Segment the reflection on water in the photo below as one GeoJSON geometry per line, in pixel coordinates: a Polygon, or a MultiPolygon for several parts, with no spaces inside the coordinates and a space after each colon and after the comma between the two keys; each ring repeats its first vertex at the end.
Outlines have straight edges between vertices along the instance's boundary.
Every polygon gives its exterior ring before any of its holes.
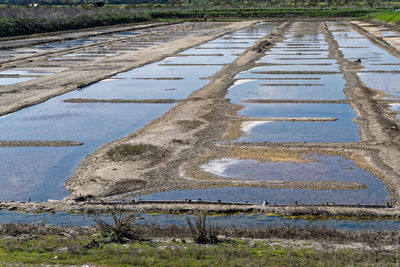
{"type": "MultiPolygon", "coordinates": [[[[150,121],[160,116],[175,104],[142,104],[126,103],[122,104],[102,103],[66,103],[62,101],[71,98],[98,98],[102,99],[117,98],[129,99],[150,98],[185,98],[192,92],[205,85],[207,81],[199,78],[211,76],[223,66],[167,66],[162,64],[170,63],[179,57],[168,59],[141,67],[115,76],[110,79],[96,83],[83,89],[53,98],[43,103],[0,118],[0,135],[2,140],[69,140],[83,142],[83,146],[73,147],[37,147],[23,148],[19,147],[5,148],[0,148],[0,161],[2,186],[0,190],[0,201],[25,201],[30,198],[35,201],[46,201],[50,199],[60,199],[68,194],[63,188],[63,184],[67,178],[71,176],[81,160],[87,155],[103,144],[125,136],[143,126],[150,121]],[[167,80],[146,80],[134,78],[161,78],[171,78],[167,80]],[[183,79],[174,79],[178,77],[183,79]]],[[[43,49],[62,48],[96,42],[96,39],[83,39],[43,45],[43,49]]],[[[239,31],[243,36],[252,37],[252,32],[266,34],[276,27],[279,23],[268,23],[258,25],[248,32],[244,29],[239,31]]],[[[237,57],[230,55],[230,50],[218,49],[219,54],[223,54],[224,60],[233,60],[237,57]]],[[[195,64],[197,57],[190,57],[195,64]]],[[[192,49],[182,52],[190,54],[192,49]]],[[[26,78],[12,78],[19,81],[26,78]]]]}
{"type": "Polygon", "coordinates": [[[263,80],[273,77],[280,77],[276,75],[271,76],[270,74],[265,75],[263,74],[253,73],[254,69],[249,72],[242,73],[237,77],[250,79],[236,84],[230,88],[227,98],[231,99],[233,103],[240,103],[241,100],[246,99],[273,99],[296,100],[339,100],[347,98],[343,92],[344,82],[341,74],[337,75],[327,75],[323,76],[319,75],[292,75],[285,74],[287,78],[303,76],[305,78],[315,77],[313,78],[322,78],[319,80],[292,80],[290,79],[284,80],[285,76],[280,76],[283,80],[263,80]],[[282,86],[278,84],[289,84],[286,86],[282,86]],[[315,86],[308,86],[308,84],[315,84],[315,86]],[[259,78],[256,80],[251,80],[251,78],[259,78]],[[325,78],[326,76],[330,76],[330,78],[325,78]]]}
{"type": "MultiPolygon", "coordinates": [[[[384,183],[365,170],[358,168],[353,161],[336,156],[311,156],[310,159],[314,160],[306,163],[296,162],[268,161],[264,162],[250,159],[242,160],[234,158],[224,158],[214,160],[202,166],[203,170],[224,178],[229,178],[251,180],[282,181],[333,181],[354,182],[364,184],[369,188],[356,191],[359,195],[353,201],[360,202],[360,199],[379,202],[389,199],[388,193],[386,191],[384,183]]],[[[337,191],[338,196],[342,195],[345,196],[348,191],[345,190],[341,191],[337,191]]],[[[340,202],[343,197],[339,197],[335,202],[340,202]]],[[[349,193],[354,195],[354,190],[349,193]]]]}
{"type": "Polygon", "coordinates": [[[167,66],[159,65],[164,63],[163,61],[155,63],[146,65],[140,68],[135,69],[115,76],[117,78],[152,78],[167,77],[171,78],[182,77],[189,79],[191,78],[208,77],[218,71],[223,66],[167,66]]]}
{"type": "Polygon", "coordinates": [[[0,86],[3,85],[10,85],[19,83],[31,80],[36,78],[29,77],[25,77],[11,78],[1,78],[0,76],[0,86]]]}
{"type": "MultiPolygon", "coordinates": [[[[358,73],[359,77],[365,85],[374,89],[382,91],[390,96],[388,98],[400,98],[400,91],[395,81],[398,80],[398,73],[380,73],[383,71],[400,71],[400,60],[398,57],[394,56],[384,49],[377,46],[365,37],[359,34],[349,27],[342,25],[348,32],[333,32],[334,37],[338,43],[344,55],[344,57],[350,60],[361,59],[360,71],[371,71],[368,73],[358,73]],[[356,37],[354,36],[360,37],[357,39],[353,39],[348,37],[356,37]],[[356,48],[361,45],[363,49],[356,48]],[[380,71],[375,73],[374,71],[380,71]]],[[[338,22],[329,22],[330,30],[341,24],[338,22]]]]}
{"type": "Polygon", "coordinates": [[[351,119],[355,117],[355,113],[354,112],[349,105],[345,104],[325,103],[302,104],[296,103],[270,103],[266,104],[262,103],[240,103],[246,107],[242,109],[238,112],[239,115],[251,117],[276,117],[299,118],[303,117],[318,118],[326,118],[351,119]]]}
{"type": "Polygon", "coordinates": [[[104,143],[120,138],[141,127],[149,121],[160,116],[173,105],[169,104],[80,104],[63,103],[59,100],[68,95],[55,98],[42,104],[23,110],[0,119],[0,133],[3,140],[75,140],[85,143],[80,147],[18,148],[0,148],[0,163],[2,187],[0,189],[0,201],[20,200],[25,201],[29,198],[33,200],[46,201],[50,199],[60,199],[68,194],[63,188],[64,181],[72,175],[74,170],[82,159],[104,143]]]}
{"type": "Polygon", "coordinates": [[[237,142],[278,142],[282,143],[291,142],[312,142],[355,142],[360,140],[357,124],[354,123],[348,120],[342,120],[340,119],[336,121],[316,121],[318,122],[310,121],[275,121],[260,123],[240,138],[235,140],[237,142]]]}
{"type": "Polygon", "coordinates": [[[322,190],[300,189],[274,188],[237,187],[222,187],[220,188],[194,189],[182,190],[175,190],[140,196],[139,198],[145,200],[175,200],[196,199],[200,198],[203,200],[211,201],[242,202],[256,203],[261,204],[264,200],[270,203],[289,204],[294,204],[296,200],[300,204],[323,204],[327,202],[334,202],[338,204],[355,204],[359,203],[368,204],[384,204],[391,199],[385,194],[381,192],[372,192],[372,195],[365,194],[363,190],[322,190]]]}
{"type": "MultiPolygon", "coordinates": [[[[400,78],[400,73],[359,73],[358,75],[363,83],[369,87],[373,89],[381,91],[389,95],[382,98],[389,99],[400,99],[400,86],[398,82],[400,78]]],[[[400,66],[398,66],[399,71],[400,70],[400,66]]]]}
{"type": "Polygon", "coordinates": [[[0,71],[0,75],[49,75],[55,73],[53,72],[48,72],[44,69],[43,68],[39,69],[11,69],[3,71],[0,71]]]}
{"type": "Polygon", "coordinates": [[[202,87],[210,81],[203,79],[188,79],[186,78],[178,80],[173,80],[139,79],[130,79],[107,79],[91,85],[81,90],[76,91],[68,95],[71,98],[83,98],[106,99],[181,99],[185,98],[195,90],[202,87]]]}
{"type": "Polygon", "coordinates": [[[390,104],[390,109],[393,111],[400,111],[400,103],[392,103],[394,104],[390,104]]]}
{"type": "Polygon", "coordinates": [[[359,141],[358,125],[352,121],[356,116],[355,112],[346,104],[300,104],[284,103],[274,104],[252,103],[245,103],[245,108],[240,111],[239,115],[251,117],[302,118],[302,117],[315,118],[333,118],[337,121],[255,121],[254,123],[251,121],[242,123],[242,130],[247,134],[234,141],[245,142],[350,142],[359,141]]]}
{"type": "MultiPolygon", "coordinates": [[[[328,65],[311,65],[312,63],[308,65],[305,65],[308,63],[302,62],[298,62],[299,65],[292,64],[284,65],[277,65],[265,66],[259,67],[252,69],[252,72],[266,72],[281,71],[285,72],[298,71],[321,72],[340,72],[339,65],[335,63],[324,63],[328,65]]],[[[287,64],[284,62],[279,62],[279,64],[287,64]]]]}

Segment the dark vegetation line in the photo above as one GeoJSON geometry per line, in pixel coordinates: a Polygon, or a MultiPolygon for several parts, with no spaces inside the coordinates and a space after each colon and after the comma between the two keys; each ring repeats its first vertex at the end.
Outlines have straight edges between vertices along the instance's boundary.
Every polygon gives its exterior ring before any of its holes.
{"type": "Polygon", "coordinates": [[[400,25],[400,12],[389,11],[387,12],[382,12],[372,13],[365,16],[362,18],[369,20],[377,21],[395,24],[398,25],[400,25]]]}
{"type": "Polygon", "coordinates": [[[269,228],[224,228],[207,223],[204,216],[195,216],[194,220],[187,218],[188,226],[176,226],[162,227],[155,225],[137,225],[134,213],[122,216],[113,216],[112,223],[108,223],[101,215],[96,215],[95,226],[75,228],[40,225],[27,225],[7,224],[0,226],[0,265],[5,266],[79,265],[86,266],[172,266],[259,266],[398,266],[398,233],[389,231],[373,233],[369,232],[343,232],[323,227],[319,228],[311,226],[299,227],[288,226],[269,228]],[[347,243],[358,242],[357,247],[346,248],[347,243]]]}
{"type": "MultiPolygon", "coordinates": [[[[210,225],[218,228],[218,234],[227,238],[244,238],[267,239],[276,238],[281,239],[320,240],[338,242],[349,242],[356,241],[371,245],[384,244],[396,244],[400,236],[397,231],[379,231],[375,232],[365,231],[345,231],[339,230],[322,225],[318,226],[311,224],[302,226],[300,225],[266,226],[245,228],[232,226],[228,227],[224,227],[212,224],[209,224],[208,220],[203,220],[202,229],[210,225]]],[[[120,230],[121,226],[125,226],[126,231],[118,234],[123,234],[126,232],[134,231],[136,236],[140,236],[140,239],[159,238],[184,238],[193,237],[190,225],[177,225],[175,224],[162,226],[158,224],[140,224],[135,222],[138,217],[132,214],[126,215],[117,215],[115,222],[112,217],[105,221],[105,217],[97,215],[98,218],[92,227],[66,226],[62,226],[38,224],[22,224],[8,223],[0,225],[0,237],[5,236],[38,235],[62,235],[62,233],[70,232],[76,235],[86,236],[91,236],[99,232],[120,230]],[[108,229],[104,229],[106,225],[108,229]]]]}
{"type": "Polygon", "coordinates": [[[0,37],[4,37],[69,30],[75,30],[101,26],[110,26],[120,24],[172,19],[201,20],[205,13],[211,20],[232,19],[248,19],[257,18],[259,19],[297,17],[357,17],[364,16],[372,12],[383,11],[379,9],[343,8],[328,8],[324,9],[316,8],[271,8],[257,9],[253,8],[188,10],[168,11],[140,11],[130,8],[124,8],[106,7],[102,8],[76,7],[55,7],[46,6],[37,8],[15,7],[0,7],[0,37]]]}

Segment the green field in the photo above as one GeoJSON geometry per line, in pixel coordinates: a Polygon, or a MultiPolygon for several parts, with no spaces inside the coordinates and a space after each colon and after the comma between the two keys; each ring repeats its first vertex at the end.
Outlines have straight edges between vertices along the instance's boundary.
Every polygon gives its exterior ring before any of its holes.
{"type": "Polygon", "coordinates": [[[365,16],[364,19],[368,19],[369,20],[385,22],[387,23],[400,24],[400,12],[399,12],[389,11],[391,12],[386,12],[372,13],[365,16]]]}
{"type": "Polygon", "coordinates": [[[216,245],[201,245],[193,243],[190,239],[155,239],[122,244],[113,243],[103,244],[98,241],[98,237],[88,237],[84,236],[72,237],[62,237],[58,235],[49,236],[34,236],[10,238],[6,237],[0,237],[0,264],[15,265],[27,264],[36,266],[40,264],[75,265],[89,264],[99,266],[368,266],[396,266],[396,251],[370,251],[346,248],[328,251],[312,248],[312,241],[281,245],[277,240],[268,240],[232,239],[226,240],[216,245]]]}

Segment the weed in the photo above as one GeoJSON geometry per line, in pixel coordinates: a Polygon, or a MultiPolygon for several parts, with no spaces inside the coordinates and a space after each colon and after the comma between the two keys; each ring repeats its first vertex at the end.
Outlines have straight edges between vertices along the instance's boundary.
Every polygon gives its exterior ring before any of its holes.
{"type": "Polygon", "coordinates": [[[399,24],[400,22],[400,12],[381,12],[379,13],[375,13],[369,14],[362,18],[369,20],[374,20],[381,21],[389,23],[399,24]]]}
{"type": "Polygon", "coordinates": [[[95,213],[95,219],[96,227],[103,237],[107,238],[111,242],[123,243],[134,240],[140,240],[139,233],[139,227],[135,222],[138,217],[134,214],[117,214],[116,211],[111,211],[112,223],[108,223],[102,216],[100,213],[95,213]]]}
{"type": "Polygon", "coordinates": [[[114,161],[119,161],[117,160],[125,159],[128,157],[136,156],[141,155],[148,151],[151,147],[148,145],[137,145],[125,144],[121,144],[112,149],[108,151],[107,152],[107,156],[114,161]]]}
{"type": "Polygon", "coordinates": [[[195,214],[194,221],[194,225],[191,221],[189,217],[186,217],[187,222],[191,233],[196,243],[201,244],[206,244],[208,243],[215,244],[219,242],[218,237],[218,233],[219,235],[220,228],[218,225],[214,225],[208,224],[208,228],[206,224],[207,214],[205,213],[197,213],[199,214],[195,214]]]}

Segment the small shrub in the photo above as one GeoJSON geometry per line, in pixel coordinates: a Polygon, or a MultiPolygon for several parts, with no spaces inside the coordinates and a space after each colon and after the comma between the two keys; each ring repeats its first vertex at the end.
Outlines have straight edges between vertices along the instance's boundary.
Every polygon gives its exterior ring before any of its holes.
{"type": "Polygon", "coordinates": [[[134,240],[140,240],[139,231],[139,227],[135,222],[138,217],[134,214],[116,214],[116,211],[111,211],[112,223],[107,223],[100,213],[95,213],[95,219],[96,227],[103,237],[107,238],[112,242],[123,243],[128,242],[134,240]]]}
{"type": "Polygon", "coordinates": [[[208,224],[208,228],[206,224],[207,214],[205,213],[199,213],[195,215],[194,220],[194,225],[191,221],[189,217],[186,217],[187,222],[190,229],[190,231],[196,243],[201,244],[209,244],[207,243],[215,244],[219,242],[218,237],[218,233],[219,235],[220,228],[218,225],[214,225],[208,224]]]}
{"type": "Polygon", "coordinates": [[[150,149],[150,145],[138,145],[122,144],[112,149],[107,152],[107,156],[111,159],[115,161],[117,161],[125,158],[144,154],[146,152],[150,149]]]}

